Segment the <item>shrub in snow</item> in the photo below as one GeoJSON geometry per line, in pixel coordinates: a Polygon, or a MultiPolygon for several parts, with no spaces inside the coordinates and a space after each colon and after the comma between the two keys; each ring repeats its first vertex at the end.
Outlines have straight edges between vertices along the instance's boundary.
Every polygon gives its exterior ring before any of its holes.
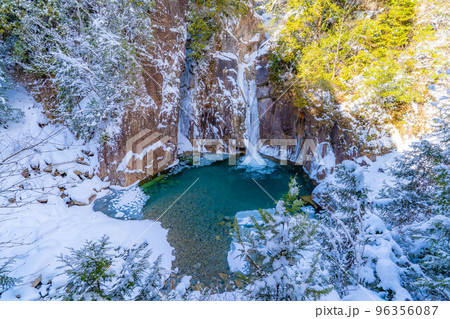
{"type": "Polygon", "coordinates": [[[412,225],[407,231],[412,234],[413,243],[416,247],[409,247],[413,261],[417,261],[422,270],[415,276],[416,280],[412,283],[414,294],[421,299],[442,300],[450,300],[450,218],[440,215],[432,218],[422,225],[412,225]]]}
{"type": "Polygon", "coordinates": [[[103,236],[98,242],[89,241],[79,250],[70,249],[70,255],[61,255],[60,260],[64,265],[60,267],[68,278],[66,286],[60,289],[58,294],[53,298],[67,300],[154,300],[160,298],[160,290],[163,286],[164,282],[163,270],[160,266],[161,258],[157,258],[153,263],[148,262],[152,252],[146,243],[134,246],[125,250],[119,247],[114,249],[110,246],[109,237],[103,236]]]}
{"type": "Polygon", "coordinates": [[[161,267],[161,255],[152,264],[148,261],[152,253],[146,242],[130,249],[125,250],[122,254],[123,263],[122,268],[116,276],[114,285],[113,285],[109,294],[111,300],[158,300],[161,296],[160,291],[164,284],[164,279],[162,275],[163,271],[161,267]]]}
{"type": "Polygon", "coordinates": [[[199,60],[203,57],[214,35],[218,33],[221,29],[225,28],[223,21],[224,17],[229,18],[235,18],[244,15],[248,12],[248,3],[244,0],[235,0],[231,1],[227,0],[211,0],[207,1],[199,0],[190,0],[190,7],[187,28],[188,34],[191,41],[189,47],[191,50],[190,57],[199,60]]]}
{"type": "Polygon", "coordinates": [[[328,293],[331,289],[326,280],[326,273],[321,267],[321,256],[315,243],[317,224],[301,211],[303,203],[299,198],[297,182],[293,180],[290,184],[290,191],[283,199],[279,201],[273,214],[263,210],[259,210],[260,220],[251,215],[251,228],[242,228],[235,222],[233,237],[239,245],[240,257],[248,263],[248,268],[246,272],[239,275],[245,284],[244,292],[250,299],[265,300],[317,300],[323,295],[328,293]]]}
{"type": "Polygon", "coordinates": [[[411,150],[405,153],[398,159],[396,164],[391,171],[396,178],[396,185],[392,187],[387,187],[380,196],[390,199],[389,203],[381,207],[384,215],[389,224],[397,226],[418,221],[423,221],[434,215],[444,213],[450,206],[450,194],[448,185],[450,160],[449,153],[445,154],[444,150],[438,145],[425,140],[413,145],[411,150]]]}
{"type": "MultiPolygon", "coordinates": [[[[20,279],[12,277],[10,274],[11,270],[11,266],[13,265],[15,261],[14,258],[0,257],[0,295],[7,290],[13,286],[21,281],[20,279]]],[[[0,252],[4,249],[16,245],[10,241],[8,241],[4,242],[0,241],[0,252]]]]}
{"type": "Polygon", "coordinates": [[[14,263],[14,259],[10,259],[3,263],[2,264],[0,260],[0,295],[15,284],[19,282],[19,280],[10,276],[9,274],[11,269],[10,270],[10,266],[14,263]]]}
{"type": "Polygon", "coordinates": [[[66,300],[89,299],[102,299],[107,297],[107,283],[112,281],[114,273],[110,268],[112,264],[114,255],[112,253],[108,236],[103,236],[98,242],[88,241],[81,249],[77,250],[70,248],[70,255],[62,255],[58,258],[65,265],[60,267],[68,277],[68,282],[66,286],[59,297],[66,300]]]}

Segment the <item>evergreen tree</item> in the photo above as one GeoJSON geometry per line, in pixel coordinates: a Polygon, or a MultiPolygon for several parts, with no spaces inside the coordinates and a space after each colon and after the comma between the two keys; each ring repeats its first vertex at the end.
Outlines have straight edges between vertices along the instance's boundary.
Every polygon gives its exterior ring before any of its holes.
{"type": "Polygon", "coordinates": [[[318,217],[321,222],[320,227],[320,236],[323,249],[328,253],[324,256],[329,259],[331,278],[331,282],[340,293],[344,293],[348,285],[360,283],[358,272],[359,268],[364,264],[363,256],[366,239],[363,227],[363,222],[367,214],[367,208],[368,204],[367,195],[368,191],[364,184],[363,171],[357,164],[352,161],[345,161],[339,166],[335,168],[335,181],[327,183],[324,190],[320,193],[324,195],[323,199],[327,206],[327,211],[322,212],[318,217]]]}
{"type": "Polygon", "coordinates": [[[7,112],[8,106],[6,98],[4,95],[4,92],[6,88],[6,77],[5,73],[1,64],[1,59],[0,62],[0,124],[4,125],[6,121],[4,119],[6,115],[7,117],[7,112]]]}
{"type": "Polygon", "coordinates": [[[444,106],[441,110],[441,117],[436,120],[436,129],[432,141],[424,139],[415,144],[397,160],[397,165],[392,169],[392,173],[396,178],[396,183],[380,194],[391,201],[380,207],[383,211],[386,221],[392,225],[398,233],[397,240],[408,253],[411,261],[418,264],[420,268],[411,267],[410,272],[404,279],[417,299],[446,300],[450,299],[450,247],[449,243],[450,225],[450,162],[449,109],[444,106]]]}
{"type": "Polygon", "coordinates": [[[60,267],[69,278],[68,282],[55,298],[67,300],[156,300],[161,298],[162,290],[164,283],[164,271],[161,267],[161,255],[152,263],[148,262],[152,253],[146,242],[126,249],[110,247],[109,236],[103,236],[98,242],[89,241],[79,250],[70,249],[70,255],[61,255],[60,260],[65,264],[60,267]]]}
{"type": "Polygon", "coordinates": [[[450,218],[447,216],[439,215],[433,217],[428,221],[422,225],[417,227],[411,227],[408,232],[411,233],[413,241],[415,247],[409,247],[413,261],[418,262],[422,271],[418,276],[412,277],[416,279],[412,284],[412,289],[420,299],[437,300],[450,300],[450,218]]]}
{"type": "MultiPolygon", "coordinates": [[[[15,262],[15,257],[9,258],[11,257],[2,257],[0,260],[0,295],[5,291],[12,287],[16,284],[21,282],[21,279],[11,276],[11,267],[15,262]]],[[[14,247],[14,246],[24,244],[20,239],[17,244],[10,241],[0,242],[0,253],[4,249],[14,247]]],[[[0,222],[1,224],[1,219],[0,222]]]]}
{"type": "Polygon", "coordinates": [[[152,264],[148,261],[152,253],[146,242],[126,250],[120,254],[123,261],[121,269],[114,280],[114,284],[108,294],[110,300],[156,300],[160,298],[160,291],[164,284],[163,275],[162,277],[163,270],[160,266],[161,260],[161,256],[152,264]]]}
{"type": "Polygon", "coordinates": [[[107,298],[108,294],[107,289],[107,283],[111,282],[115,274],[110,268],[113,262],[114,257],[111,251],[110,241],[108,236],[104,235],[98,242],[91,241],[87,241],[82,248],[77,250],[70,248],[70,255],[61,255],[59,259],[64,265],[58,269],[64,269],[64,273],[68,276],[68,282],[61,295],[64,300],[97,300],[107,298]]]}
{"type": "Polygon", "coordinates": [[[323,199],[327,210],[322,212],[318,217],[320,221],[319,238],[324,255],[327,259],[329,265],[330,279],[336,290],[343,296],[347,294],[349,286],[362,285],[373,291],[378,291],[380,297],[389,300],[411,300],[412,298],[409,292],[403,287],[400,276],[405,272],[404,262],[406,258],[379,216],[377,211],[368,200],[369,190],[365,184],[363,168],[352,161],[345,161],[335,168],[334,180],[327,183],[320,193],[324,195],[323,199]]]}
{"type": "Polygon", "coordinates": [[[416,16],[416,12],[417,0],[385,0],[384,2],[387,6],[382,14],[379,15],[369,31],[367,43],[372,47],[379,49],[384,49],[389,48],[394,49],[399,48],[403,48],[411,41],[414,34],[414,24],[416,16]]]}
{"type": "Polygon", "coordinates": [[[396,183],[393,187],[389,187],[381,193],[381,196],[390,199],[390,202],[382,207],[387,221],[394,226],[398,226],[417,221],[424,221],[433,216],[441,214],[448,216],[448,207],[450,207],[449,171],[450,161],[450,142],[448,125],[449,119],[448,110],[437,121],[437,129],[434,134],[435,142],[424,139],[419,142],[412,145],[411,149],[400,156],[397,160],[396,164],[391,170],[392,175],[396,177],[396,183]]]}
{"type": "Polygon", "coordinates": [[[403,116],[409,109],[412,102],[419,104],[424,103],[424,95],[420,91],[421,84],[416,75],[419,69],[415,60],[409,56],[407,49],[417,50],[413,47],[414,40],[432,33],[432,28],[416,18],[416,0],[374,0],[369,2],[383,8],[375,12],[368,8],[368,1],[336,0],[271,0],[266,7],[272,17],[272,40],[275,45],[275,50],[270,58],[271,80],[284,92],[283,86],[294,75],[298,80],[294,92],[296,96],[295,103],[301,107],[318,107],[317,99],[318,91],[331,93],[332,101],[322,100],[322,104],[339,103],[351,95],[353,101],[361,97],[368,98],[367,105],[372,103],[383,106],[380,112],[388,114],[392,123],[400,123],[403,116]]]}
{"type": "Polygon", "coordinates": [[[138,90],[141,84],[140,75],[143,70],[142,65],[148,55],[147,49],[151,35],[152,24],[149,15],[153,4],[152,0],[139,1],[135,0],[118,1],[100,0],[51,0],[47,1],[9,0],[14,6],[4,6],[2,12],[3,20],[7,23],[5,36],[15,40],[13,54],[17,62],[25,70],[52,82],[57,92],[54,115],[61,118],[83,137],[90,138],[99,130],[114,132],[114,128],[118,125],[125,106],[132,102],[138,102],[138,90]]]}
{"type": "Polygon", "coordinates": [[[146,268],[146,277],[142,281],[139,287],[140,288],[135,300],[139,300],[143,301],[150,300],[161,300],[161,298],[167,294],[163,291],[164,283],[164,270],[160,267],[161,261],[161,257],[160,255],[150,267],[146,268]]]}
{"type": "Polygon", "coordinates": [[[210,43],[214,35],[223,28],[223,21],[225,18],[236,17],[243,15],[248,11],[248,3],[243,0],[210,0],[206,1],[200,0],[190,0],[190,8],[188,18],[187,30],[190,39],[189,48],[191,51],[189,56],[199,61],[204,55],[205,51],[210,43]]]}
{"type": "Polygon", "coordinates": [[[252,226],[248,229],[243,229],[235,222],[233,237],[240,246],[240,255],[248,264],[248,271],[244,274],[240,274],[241,278],[248,285],[243,289],[250,299],[265,300],[316,300],[331,290],[326,281],[326,274],[321,268],[321,255],[317,250],[315,243],[317,224],[301,211],[303,203],[299,198],[297,182],[293,180],[290,184],[290,191],[283,199],[279,201],[273,214],[263,210],[259,211],[260,221],[251,216],[252,226]]]}

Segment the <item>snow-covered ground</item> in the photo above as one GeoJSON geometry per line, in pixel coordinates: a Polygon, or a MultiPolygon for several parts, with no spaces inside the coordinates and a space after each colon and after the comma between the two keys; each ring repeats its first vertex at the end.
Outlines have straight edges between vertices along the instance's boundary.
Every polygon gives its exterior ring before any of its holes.
{"type": "MultiPolygon", "coordinates": [[[[93,210],[92,201],[107,194],[109,183],[102,181],[96,176],[98,164],[95,144],[80,141],[64,126],[50,123],[43,113],[43,107],[30,96],[23,87],[15,85],[6,95],[12,107],[22,110],[25,116],[16,123],[10,123],[8,128],[0,128],[0,243],[9,243],[0,249],[0,258],[8,258],[17,256],[10,275],[21,279],[21,283],[1,294],[1,300],[34,300],[40,298],[40,292],[45,295],[48,287],[51,291],[64,285],[66,278],[59,275],[57,255],[68,253],[68,248],[79,248],[88,240],[97,240],[104,234],[108,235],[113,246],[128,247],[133,244],[146,241],[152,249],[151,262],[162,254],[162,267],[170,271],[173,258],[172,248],[167,241],[167,230],[163,229],[160,224],[149,220],[141,221],[126,221],[114,219],[93,210]],[[32,287],[32,282],[41,277],[40,291],[32,287]]],[[[129,211],[130,200],[127,196],[122,202],[129,211]]]]}

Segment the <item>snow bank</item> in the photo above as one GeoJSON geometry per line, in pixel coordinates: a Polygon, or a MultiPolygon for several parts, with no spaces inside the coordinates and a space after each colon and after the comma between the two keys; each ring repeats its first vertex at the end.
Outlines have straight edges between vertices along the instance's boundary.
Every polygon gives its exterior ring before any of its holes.
{"type": "Polygon", "coordinates": [[[34,280],[40,276],[42,277],[42,282],[47,283],[62,271],[55,269],[60,265],[56,257],[62,254],[68,253],[68,248],[80,248],[88,240],[97,240],[104,234],[109,235],[113,246],[120,246],[126,248],[135,243],[148,242],[153,251],[151,261],[162,255],[162,267],[170,271],[173,258],[172,253],[173,249],[167,241],[167,230],[163,229],[160,224],[149,220],[141,221],[123,221],[110,218],[99,212],[94,212],[91,206],[67,208],[62,200],[53,200],[46,205],[34,204],[21,209],[10,210],[9,219],[1,221],[2,230],[0,237],[0,242],[13,238],[22,239],[28,244],[0,250],[0,257],[18,256],[15,265],[15,269],[11,272],[11,276],[23,278],[24,287],[29,287],[34,280]]]}
{"type": "MultiPolygon", "coordinates": [[[[79,140],[64,126],[49,123],[40,104],[36,103],[23,87],[16,86],[6,93],[10,104],[24,112],[24,117],[19,119],[19,123],[11,123],[7,129],[0,127],[0,184],[2,188],[0,195],[0,243],[12,243],[0,248],[0,259],[15,257],[15,262],[12,266],[10,276],[22,279],[21,283],[2,293],[1,300],[35,300],[40,298],[39,291],[32,287],[32,282],[41,277],[42,287],[46,288],[51,280],[53,290],[65,284],[66,276],[58,276],[61,272],[57,257],[61,254],[68,254],[68,248],[78,249],[88,240],[96,241],[105,234],[109,236],[112,245],[126,248],[146,241],[152,249],[151,262],[162,254],[162,267],[170,271],[173,258],[173,249],[167,241],[167,230],[163,229],[160,224],[149,220],[135,221],[127,221],[110,218],[104,214],[93,210],[93,205],[88,205],[95,199],[107,195],[109,183],[101,180],[96,175],[98,168],[97,145],[94,141],[89,143],[79,140]]],[[[130,211],[143,208],[146,198],[135,188],[131,188],[121,193],[115,203],[117,209],[130,211]]]]}

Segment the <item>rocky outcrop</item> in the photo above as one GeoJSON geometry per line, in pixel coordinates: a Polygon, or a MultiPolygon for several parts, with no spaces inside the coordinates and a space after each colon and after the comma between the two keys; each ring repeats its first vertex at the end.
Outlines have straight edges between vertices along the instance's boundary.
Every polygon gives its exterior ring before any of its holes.
{"type": "Polygon", "coordinates": [[[152,56],[143,58],[141,62],[144,69],[142,76],[143,88],[139,97],[142,103],[138,105],[129,105],[122,119],[121,133],[103,148],[100,158],[100,170],[102,177],[108,176],[112,184],[128,185],[163,170],[174,162],[177,145],[178,118],[180,101],[179,88],[185,60],[186,26],[185,22],[188,0],[158,0],[151,11],[153,33],[148,45],[152,56]]]}
{"type": "Polygon", "coordinates": [[[293,163],[297,162],[303,147],[315,146],[322,160],[328,157],[329,162],[314,163],[314,159],[303,163],[305,169],[315,180],[320,180],[332,171],[334,165],[340,163],[344,160],[355,158],[358,154],[358,149],[346,128],[348,124],[343,116],[331,107],[317,106],[312,105],[303,109],[296,106],[290,90],[280,91],[275,90],[269,80],[268,56],[261,56],[258,62],[256,78],[258,106],[260,122],[260,137],[266,145],[262,148],[262,152],[277,158],[281,158],[281,148],[270,141],[279,139],[296,140],[291,142],[293,145],[284,146],[287,150],[284,156],[293,163]],[[314,143],[306,146],[305,141],[314,143]]]}
{"type": "Polygon", "coordinates": [[[242,141],[246,132],[245,121],[251,97],[250,91],[255,76],[257,51],[264,37],[264,33],[261,27],[262,20],[251,9],[248,14],[240,19],[226,21],[225,26],[221,33],[215,36],[211,50],[200,62],[188,61],[182,80],[182,106],[180,114],[180,134],[202,150],[214,151],[235,152],[235,147],[244,147],[242,141]],[[237,145],[231,145],[230,140],[236,141],[237,145]]]}

